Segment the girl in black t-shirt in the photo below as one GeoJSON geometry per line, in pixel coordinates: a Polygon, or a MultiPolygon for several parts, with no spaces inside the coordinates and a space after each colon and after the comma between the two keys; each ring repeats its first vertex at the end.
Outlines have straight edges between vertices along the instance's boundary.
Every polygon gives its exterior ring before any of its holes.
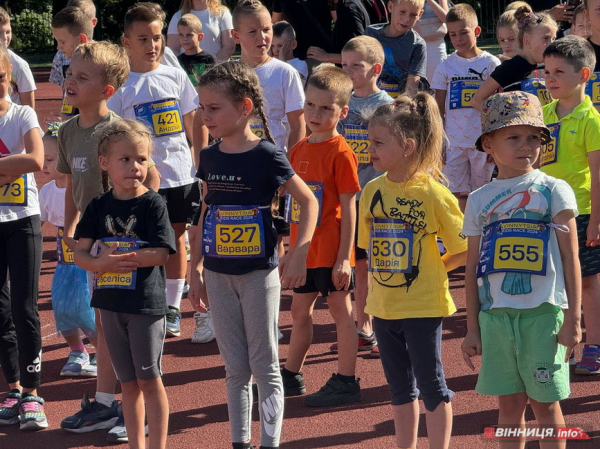
{"type": "Polygon", "coordinates": [[[252,401],[251,378],[255,377],[258,387],[261,428],[261,447],[278,447],[283,416],[284,395],[278,356],[278,318],[281,286],[292,289],[306,282],[306,257],[316,222],[319,204],[311,191],[293,171],[283,151],[270,142],[257,138],[250,127],[254,116],[260,120],[265,136],[271,140],[263,108],[263,99],[257,75],[247,64],[227,61],[210,69],[199,80],[199,111],[203,123],[218,142],[202,150],[197,177],[203,180],[203,199],[201,215],[202,235],[197,237],[192,250],[190,291],[188,296],[196,310],[203,310],[205,299],[209,300],[217,342],[226,367],[226,379],[231,437],[234,448],[249,448],[252,401]],[[277,237],[270,206],[275,193],[282,185],[300,205],[300,229],[299,244],[280,261],[281,284],[278,271],[277,237]]]}

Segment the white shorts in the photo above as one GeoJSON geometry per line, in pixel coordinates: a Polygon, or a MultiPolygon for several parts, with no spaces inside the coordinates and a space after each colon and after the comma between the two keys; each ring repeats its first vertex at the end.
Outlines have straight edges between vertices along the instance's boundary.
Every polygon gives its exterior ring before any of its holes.
{"type": "Polygon", "coordinates": [[[494,163],[487,161],[487,153],[481,152],[474,148],[458,147],[448,147],[446,151],[445,163],[443,169],[443,174],[448,178],[449,184],[449,188],[452,193],[469,193],[477,189],[490,182],[494,167],[494,163]]]}

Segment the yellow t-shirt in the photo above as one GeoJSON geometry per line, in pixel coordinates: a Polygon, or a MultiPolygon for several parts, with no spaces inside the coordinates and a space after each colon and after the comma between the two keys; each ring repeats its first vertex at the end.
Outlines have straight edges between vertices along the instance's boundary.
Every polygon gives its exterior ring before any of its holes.
{"type": "Polygon", "coordinates": [[[450,255],[467,251],[467,242],[465,236],[461,233],[463,217],[456,198],[446,187],[436,181],[428,175],[422,175],[404,183],[396,183],[389,180],[386,173],[368,183],[364,188],[360,201],[359,211],[358,246],[369,250],[370,243],[371,225],[373,218],[384,218],[401,220],[412,225],[413,232],[412,259],[412,273],[402,273],[370,272],[369,289],[365,312],[382,319],[396,319],[445,316],[453,314],[456,309],[449,291],[449,285],[446,270],[439,253],[436,237],[441,237],[450,255]]]}
{"type": "Polygon", "coordinates": [[[545,173],[556,178],[565,180],[571,187],[575,193],[579,214],[591,214],[591,178],[588,157],[588,153],[600,150],[600,114],[594,107],[589,97],[586,95],[586,99],[569,114],[559,120],[556,111],[558,99],[543,107],[544,122],[551,130],[553,138],[552,142],[545,147],[540,155],[540,170],[545,173]]]}

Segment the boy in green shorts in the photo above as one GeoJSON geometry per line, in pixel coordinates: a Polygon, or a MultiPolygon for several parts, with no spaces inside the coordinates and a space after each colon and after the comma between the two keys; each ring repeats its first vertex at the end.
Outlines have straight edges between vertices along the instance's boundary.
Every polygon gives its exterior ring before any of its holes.
{"type": "MultiPolygon", "coordinates": [[[[466,364],[474,370],[471,357],[481,354],[482,358],[476,389],[481,394],[499,396],[499,426],[524,427],[524,412],[529,401],[539,424],[550,427],[565,425],[559,402],[570,395],[568,356],[581,338],[580,317],[581,293],[580,268],[577,252],[576,216],[577,205],[573,191],[566,182],[549,176],[534,168],[542,146],[550,141],[550,131],[544,124],[541,105],[537,97],[527,93],[517,91],[493,95],[485,101],[481,119],[483,133],[476,143],[476,148],[494,157],[499,173],[496,179],[470,194],[466,205],[463,232],[468,238],[468,251],[465,277],[468,331],[461,347],[466,364]]],[[[566,447],[563,439],[556,447],[566,447]]]]}
{"type": "Polygon", "coordinates": [[[577,374],[600,374],[600,162],[600,114],[594,107],[590,98],[585,92],[586,85],[596,63],[594,51],[589,42],[578,36],[567,36],[549,45],[544,52],[547,89],[555,100],[543,108],[545,124],[550,128],[553,140],[544,150],[540,158],[540,168],[544,173],[566,181],[575,193],[579,214],[576,220],[582,279],[582,301],[585,318],[586,338],[581,360],[574,369],[577,374]]]}

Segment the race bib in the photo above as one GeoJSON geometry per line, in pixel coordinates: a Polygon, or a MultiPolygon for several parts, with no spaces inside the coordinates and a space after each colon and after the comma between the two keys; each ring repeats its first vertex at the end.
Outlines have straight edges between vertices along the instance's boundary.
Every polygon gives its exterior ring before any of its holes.
{"type": "Polygon", "coordinates": [[[370,143],[368,139],[368,130],[366,126],[363,125],[343,124],[344,132],[344,136],[348,144],[354,152],[358,160],[358,164],[371,164],[371,156],[368,150],[370,143]]]}
{"type": "Polygon", "coordinates": [[[452,109],[472,108],[471,103],[473,97],[483,83],[482,81],[474,80],[456,80],[451,82],[450,89],[449,108],[452,109]]]}
{"type": "Polygon", "coordinates": [[[265,257],[265,241],[262,215],[259,206],[230,206],[210,205],[207,213],[203,230],[203,255],[218,258],[254,258],[265,257]]]}
{"type": "Polygon", "coordinates": [[[73,116],[77,114],[77,108],[75,108],[68,103],[66,96],[65,97],[64,95],[61,109],[61,113],[66,115],[73,116]]]}
{"type": "Polygon", "coordinates": [[[585,93],[590,97],[592,102],[594,106],[600,105],[600,72],[595,72],[591,74],[591,75],[586,85],[585,93]]]}
{"type": "Polygon", "coordinates": [[[262,139],[266,139],[266,135],[264,127],[262,120],[252,120],[250,123],[250,127],[252,132],[259,138],[262,139]]]}
{"type": "MultiPolygon", "coordinates": [[[[137,269],[131,272],[121,273],[106,272],[99,275],[96,272],[94,283],[94,290],[99,289],[123,289],[134,290],[136,287],[136,281],[137,269]]],[[[111,247],[118,244],[117,252],[121,251],[128,252],[139,249],[139,242],[135,239],[123,237],[112,237],[100,239],[104,244],[111,247]]],[[[97,248],[97,255],[101,252],[100,244],[97,248]]]]}
{"type": "Polygon", "coordinates": [[[559,139],[561,123],[557,121],[557,123],[546,125],[550,131],[551,140],[546,145],[542,146],[542,149],[540,157],[540,167],[555,163],[557,160],[557,147],[559,139]]]}
{"type": "Polygon", "coordinates": [[[549,237],[549,228],[548,223],[534,220],[515,219],[511,220],[503,220],[494,222],[484,228],[477,271],[477,278],[488,274],[498,272],[511,272],[535,274],[544,276],[546,272],[547,257],[549,237]]]}
{"type": "Polygon", "coordinates": [[[159,137],[177,134],[184,132],[182,121],[182,116],[178,101],[175,99],[166,99],[142,104],[134,106],[135,117],[139,120],[147,123],[155,136],[159,137]]]}
{"type": "MultiPolygon", "coordinates": [[[[286,196],[285,218],[288,223],[298,224],[300,217],[300,207],[289,193],[286,196]]],[[[312,182],[306,181],[306,184],[316,197],[318,204],[318,208],[317,225],[315,226],[320,226],[321,210],[322,206],[323,190],[323,183],[317,182],[312,182]]]]}
{"type": "Polygon", "coordinates": [[[9,183],[0,186],[0,206],[27,206],[27,178],[28,174],[26,174],[9,183]]]}
{"type": "Polygon", "coordinates": [[[58,263],[65,264],[70,264],[70,265],[74,264],[74,253],[67,245],[64,241],[64,227],[60,226],[62,227],[58,227],[57,234],[57,257],[58,263]]]}
{"type": "Polygon", "coordinates": [[[369,248],[369,263],[368,270],[372,272],[401,273],[411,273],[412,267],[413,229],[411,225],[401,220],[374,218],[371,223],[371,228],[369,248]]]}
{"type": "Polygon", "coordinates": [[[545,80],[540,78],[530,78],[522,81],[521,84],[521,90],[537,96],[542,106],[551,103],[552,99],[549,93],[546,88],[545,80]]]}
{"type": "Polygon", "coordinates": [[[385,81],[380,79],[378,83],[378,87],[388,93],[392,98],[397,98],[400,94],[400,88],[398,83],[391,81],[385,81]]]}

